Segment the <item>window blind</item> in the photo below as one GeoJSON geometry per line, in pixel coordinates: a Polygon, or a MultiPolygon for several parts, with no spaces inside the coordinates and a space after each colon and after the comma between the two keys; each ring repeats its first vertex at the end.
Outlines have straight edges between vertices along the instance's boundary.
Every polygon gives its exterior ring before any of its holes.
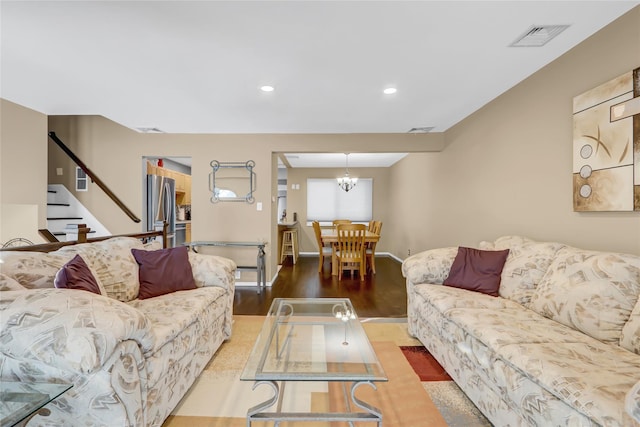
{"type": "Polygon", "coordinates": [[[359,178],[356,186],[347,193],[337,185],[336,179],[324,179],[308,178],[307,183],[307,221],[331,222],[335,219],[349,219],[355,222],[366,222],[372,219],[373,178],[359,178]]]}

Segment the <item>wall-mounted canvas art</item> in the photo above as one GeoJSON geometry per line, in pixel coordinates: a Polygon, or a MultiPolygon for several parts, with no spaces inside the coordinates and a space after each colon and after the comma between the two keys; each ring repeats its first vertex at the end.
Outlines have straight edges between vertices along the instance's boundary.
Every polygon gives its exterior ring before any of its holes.
{"type": "Polygon", "coordinates": [[[640,67],[578,96],[573,99],[573,201],[574,211],[640,211],[640,67]]]}

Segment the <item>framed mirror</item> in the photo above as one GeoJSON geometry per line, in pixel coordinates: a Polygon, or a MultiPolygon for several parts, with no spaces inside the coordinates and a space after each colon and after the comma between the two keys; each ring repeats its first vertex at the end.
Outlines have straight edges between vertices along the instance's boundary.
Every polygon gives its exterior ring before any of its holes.
{"type": "Polygon", "coordinates": [[[242,202],[253,203],[255,200],[253,196],[257,184],[256,175],[253,169],[255,166],[255,162],[251,160],[244,162],[219,162],[213,159],[210,163],[212,171],[209,175],[209,189],[212,194],[211,203],[217,203],[222,201],[235,202],[242,202]]]}

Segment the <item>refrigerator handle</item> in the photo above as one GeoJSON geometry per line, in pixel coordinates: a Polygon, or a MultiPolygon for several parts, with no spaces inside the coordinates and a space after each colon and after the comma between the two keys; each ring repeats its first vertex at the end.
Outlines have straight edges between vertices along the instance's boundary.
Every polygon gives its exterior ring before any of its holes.
{"type": "Polygon", "coordinates": [[[166,182],[164,186],[163,185],[163,189],[164,195],[163,193],[164,209],[163,216],[164,216],[163,220],[167,222],[170,222],[171,218],[170,219],[171,205],[170,207],[171,202],[170,187],[166,182]]]}

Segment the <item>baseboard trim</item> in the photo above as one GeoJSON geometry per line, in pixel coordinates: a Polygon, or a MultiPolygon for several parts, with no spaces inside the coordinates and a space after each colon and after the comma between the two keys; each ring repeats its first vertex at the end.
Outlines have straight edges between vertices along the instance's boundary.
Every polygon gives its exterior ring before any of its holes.
{"type": "MultiPolygon", "coordinates": [[[[248,282],[250,281],[244,282],[240,282],[236,281],[235,284],[236,287],[258,287],[258,286],[257,282],[248,282]]],[[[266,282],[266,287],[270,287],[272,286],[272,282],[268,282],[270,281],[266,282]]]]}

